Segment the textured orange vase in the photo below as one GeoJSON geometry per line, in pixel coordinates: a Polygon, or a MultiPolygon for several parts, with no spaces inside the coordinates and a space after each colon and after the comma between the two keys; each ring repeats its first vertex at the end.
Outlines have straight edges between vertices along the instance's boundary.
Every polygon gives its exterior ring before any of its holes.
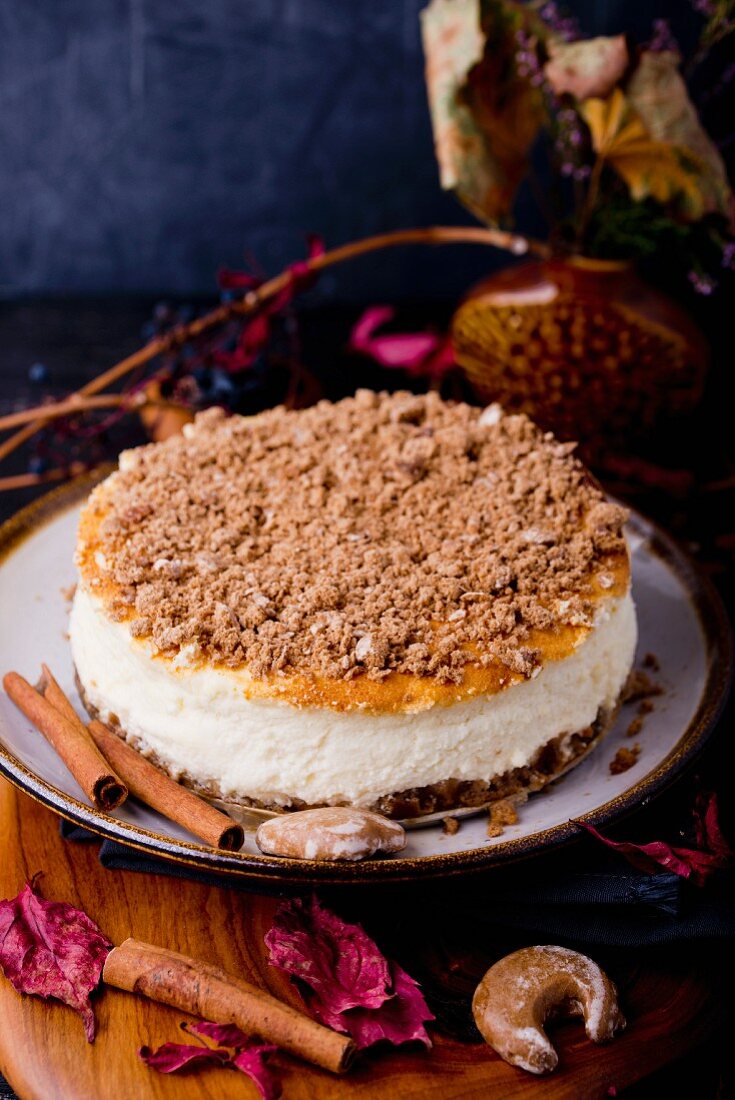
{"type": "Polygon", "coordinates": [[[592,260],[579,257],[530,262],[491,277],[475,287],[453,317],[452,336],[456,359],[482,402],[499,401],[508,411],[523,411],[563,439],[579,440],[589,458],[607,449],[625,448],[653,432],[666,418],[683,416],[692,410],[700,398],[708,361],[707,341],[683,309],[665,294],[643,282],[630,263],[592,260]]]}

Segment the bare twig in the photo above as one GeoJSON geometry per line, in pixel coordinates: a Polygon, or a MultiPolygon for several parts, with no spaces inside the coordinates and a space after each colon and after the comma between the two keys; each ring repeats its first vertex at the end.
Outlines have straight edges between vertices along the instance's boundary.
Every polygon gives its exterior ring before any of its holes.
{"type": "Polygon", "coordinates": [[[77,476],[85,472],[89,467],[84,463],[76,461],[67,465],[53,468],[40,473],[30,473],[0,478],[0,491],[20,489],[61,481],[77,476]]]}
{"type": "Polygon", "coordinates": [[[140,411],[145,407],[178,408],[183,406],[161,399],[151,399],[143,390],[132,394],[115,394],[95,396],[74,395],[57,403],[51,403],[20,411],[0,417],[0,431],[7,430],[39,419],[39,413],[47,421],[75,415],[96,409],[115,408],[125,407],[130,411],[140,411]]]}
{"type": "MultiPolygon", "coordinates": [[[[258,307],[288,287],[295,276],[289,268],[239,299],[223,304],[206,314],[159,336],[82,387],[61,404],[70,406],[79,398],[93,396],[150,361],[236,316],[245,316],[256,311],[258,307]]],[[[341,246],[304,262],[303,271],[315,273],[345,261],[386,248],[415,244],[439,245],[444,244],[472,243],[495,247],[520,256],[530,252],[542,256],[549,256],[548,245],[503,230],[477,227],[450,227],[442,226],[395,231],[370,237],[341,246]]],[[[33,419],[0,445],[0,462],[50,422],[49,410],[57,406],[41,407],[35,410],[33,419]]],[[[23,484],[35,484],[54,479],[49,471],[44,475],[29,475],[37,479],[23,484]]],[[[0,488],[17,487],[17,479],[0,479],[0,488]]],[[[78,405],[69,408],[69,412],[81,411],[78,405]]]]}

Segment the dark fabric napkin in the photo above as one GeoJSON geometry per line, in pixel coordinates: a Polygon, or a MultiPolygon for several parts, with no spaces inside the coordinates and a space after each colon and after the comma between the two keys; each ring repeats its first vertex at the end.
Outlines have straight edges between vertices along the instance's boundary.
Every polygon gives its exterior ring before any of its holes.
{"type": "MultiPolygon", "coordinates": [[[[104,839],[100,845],[99,858],[101,865],[106,869],[111,871],[120,870],[151,874],[159,874],[212,886],[224,887],[252,893],[280,895],[286,891],[275,885],[272,890],[260,883],[252,886],[246,881],[180,864],[172,861],[150,856],[144,852],[112,840],[104,839]]],[[[99,837],[81,827],[62,819],[60,823],[61,836],[66,840],[85,843],[99,841],[99,837]]]]}
{"type": "MultiPolygon", "coordinates": [[[[735,876],[723,874],[710,888],[696,888],[676,875],[664,872],[652,875],[636,870],[620,857],[584,838],[569,848],[457,880],[449,879],[427,884],[370,887],[372,903],[378,890],[417,910],[428,905],[481,926],[527,933],[537,939],[563,943],[638,948],[694,941],[735,939],[735,876]]],[[[282,894],[290,891],[275,883],[272,889],[159,859],[107,839],[100,846],[99,860],[106,869],[159,874],[248,892],[282,894]]],[[[95,836],[78,827],[62,821],[61,834],[70,841],[93,841],[95,836]]],[[[350,889],[353,902],[366,887],[329,888],[319,892],[338,903],[339,895],[350,889]]]]}

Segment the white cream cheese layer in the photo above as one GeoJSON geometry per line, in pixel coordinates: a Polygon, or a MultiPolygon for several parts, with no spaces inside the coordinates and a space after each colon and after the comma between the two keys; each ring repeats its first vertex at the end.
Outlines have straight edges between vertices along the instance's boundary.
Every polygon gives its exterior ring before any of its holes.
{"type": "Polygon", "coordinates": [[[97,599],[79,585],[69,625],[74,662],[90,703],[100,711],[104,721],[113,713],[127,733],[139,739],[175,776],[184,773],[202,782],[214,782],[225,795],[287,805],[294,798],[310,803],[348,803],[366,807],[384,795],[449,779],[486,780],[529,763],[540,748],[555,737],[583,729],[594,721],[600,708],[614,707],[632,665],[637,637],[635,610],[631,594],[605,602],[594,627],[569,657],[545,663],[537,677],[512,686],[499,693],[411,714],[346,713],[325,708],[298,708],[281,701],[245,698],[242,672],[186,665],[182,660],[153,659],[150,643],[132,637],[126,624],[112,622],[97,599]]]}

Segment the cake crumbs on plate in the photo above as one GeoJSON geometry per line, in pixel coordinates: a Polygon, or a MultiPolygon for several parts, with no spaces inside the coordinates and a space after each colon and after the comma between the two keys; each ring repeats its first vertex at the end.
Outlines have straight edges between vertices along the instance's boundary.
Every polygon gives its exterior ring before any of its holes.
{"type": "Polygon", "coordinates": [[[643,728],[644,720],[642,716],[637,716],[631,721],[626,730],[625,737],[632,738],[640,734],[643,728]]]}
{"type": "Polygon", "coordinates": [[[488,821],[486,833],[488,837],[494,838],[502,835],[506,826],[518,823],[518,815],[515,801],[506,798],[493,803],[489,808],[488,821]]]}
{"type": "Polygon", "coordinates": [[[663,690],[661,686],[655,683],[645,671],[637,669],[631,672],[623,693],[623,703],[628,704],[662,694],[663,690]]]}
{"type": "Polygon", "coordinates": [[[99,520],[94,551],[105,561],[105,599],[112,618],[129,622],[133,636],[150,638],[164,655],[196,641],[202,658],[236,668],[246,664],[255,678],[298,673],[348,680],[360,675],[380,681],[395,672],[462,684],[467,664],[504,664],[514,674],[529,679],[540,667],[541,655],[531,639],[541,631],[592,628],[599,576],[614,577],[625,554],[624,509],[608,501],[568,445],[543,432],[522,414],[484,418],[479,407],[443,401],[437,394],[378,394],[362,389],[354,397],[297,411],[275,408],[253,418],[227,417],[217,408],[203,412],[181,435],[122,454],[119,471],[93,493],[90,503],[99,520]]]}
{"type": "Polygon", "coordinates": [[[613,759],[609,765],[609,770],[612,775],[618,775],[625,772],[635,765],[641,752],[640,745],[636,743],[631,747],[624,746],[618,749],[613,759]]]}
{"type": "Polygon", "coordinates": [[[460,821],[455,817],[451,816],[443,817],[442,824],[442,830],[445,835],[455,835],[458,833],[460,826],[460,821]]]}
{"type": "Polygon", "coordinates": [[[659,673],[660,669],[660,663],[658,658],[653,652],[647,652],[643,660],[643,667],[659,673]]]}

